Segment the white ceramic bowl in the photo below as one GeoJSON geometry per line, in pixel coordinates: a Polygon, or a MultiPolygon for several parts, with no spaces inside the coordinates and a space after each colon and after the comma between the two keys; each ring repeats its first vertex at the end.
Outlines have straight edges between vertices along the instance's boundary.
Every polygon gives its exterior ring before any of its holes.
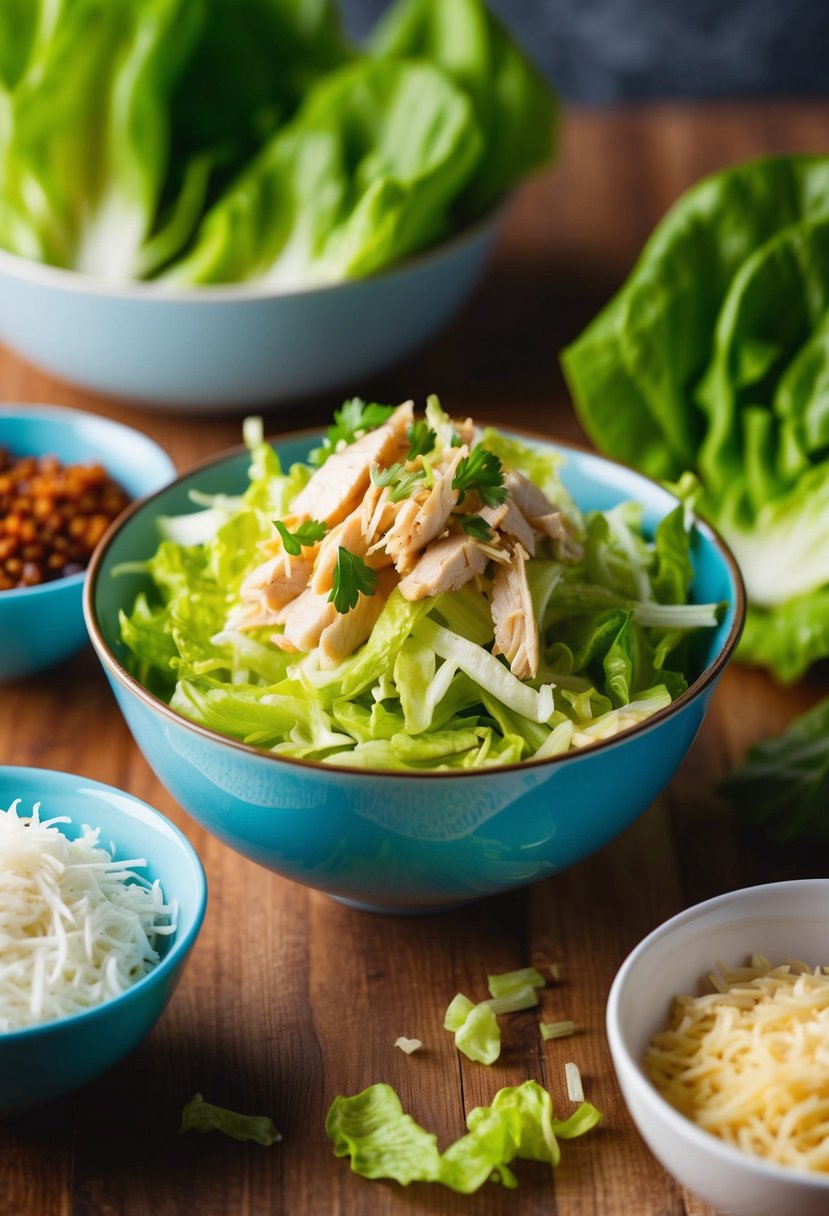
{"type": "Polygon", "coordinates": [[[731,892],[691,908],[661,925],[628,956],[611,987],[607,1011],[608,1038],[622,1093],[636,1125],[655,1156],[678,1181],[707,1201],[722,1216],[825,1216],[829,1211],[829,1176],[790,1169],[734,1149],[686,1119],[661,1096],[645,1075],[641,1061],[652,1035],[667,1024],[674,995],[697,993],[699,980],[713,969],[716,958],[732,965],[743,964],[752,952],[762,952],[774,963],[793,957],[817,964],[829,964],[829,879],[776,883],[731,892]]]}
{"type": "Polygon", "coordinates": [[[171,404],[196,410],[243,409],[270,402],[284,402],[338,388],[343,390],[410,352],[442,328],[471,292],[482,272],[504,214],[502,206],[455,237],[373,277],[316,289],[279,293],[255,283],[168,291],[150,283],[109,284],[102,280],[23,259],[0,250],[0,340],[28,360],[59,377],[92,390],[150,404],[171,404]]]}

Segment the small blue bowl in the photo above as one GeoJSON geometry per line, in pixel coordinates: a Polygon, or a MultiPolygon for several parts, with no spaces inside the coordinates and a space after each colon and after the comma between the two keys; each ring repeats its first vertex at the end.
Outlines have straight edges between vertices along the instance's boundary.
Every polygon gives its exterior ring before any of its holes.
{"type": "Polygon", "coordinates": [[[101,828],[101,843],[109,849],[111,840],[116,845],[116,857],[142,857],[147,859],[146,878],[159,880],[166,899],[178,902],[177,932],[163,944],[161,961],[131,988],[94,1009],[23,1029],[0,1034],[0,1117],[33,1109],[76,1089],[97,1077],[133,1050],[152,1029],[172,995],[200,929],[206,906],[207,889],[203,868],[192,846],[178,829],[150,806],[117,789],[80,776],[48,770],[3,765],[0,769],[0,805],[5,811],[17,797],[24,812],[40,801],[42,818],[68,814],[73,823],[58,826],[72,839],[79,835],[82,824],[101,828]]]}
{"type": "MultiPolygon", "coordinates": [[[[103,417],[64,408],[14,404],[0,406],[0,445],[17,457],[55,455],[64,465],[99,461],[132,499],[139,499],[161,488],[175,476],[175,467],[165,452],[144,434],[103,417]]],[[[66,659],[87,642],[82,613],[82,590],[85,574],[81,573],[32,587],[0,591],[0,682],[42,670],[66,659]]]]}
{"type": "MultiPolygon", "coordinates": [[[[287,759],[232,740],[189,722],[149,693],[124,668],[125,650],[119,638],[118,611],[129,610],[138,591],[147,589],[141,576],[111,577],[115,565],[148,557],[157,548],[157,516],[191,511],[188,490],[237,493],[246,486],[247,452],[240,449],[195,469],[149,500],[125,513],[94,556],[83,602],[90,635],[133,736],[161,781],[194,819],[239,852],[291,879],[315,887],[357,907],[399,912],[435,910],[526,884],[563,869],[603,846],[642,813],[670,780],[693,741],[713,691],[739,637],[745,612],[740,573],[723,542],[703,523],[694,538],[694,600],[727,602],[721,625],[700,637],[696,679],[672,705],[620,736],[561,757],[484,770],[410,773],[356,770],[287,759]]],[[[531,441],[561,450],[566,458],[562,479],[582,509],[605,509],[630,498],[641,501],[649,530],[676,505],[676,499],[656,483],[616,463],[564,445],[554,445],[533,437],[531,441]]],[[[318,437],[307,434],[282,438],[275,445],[285,466],[304,458],[318,437]]]]}

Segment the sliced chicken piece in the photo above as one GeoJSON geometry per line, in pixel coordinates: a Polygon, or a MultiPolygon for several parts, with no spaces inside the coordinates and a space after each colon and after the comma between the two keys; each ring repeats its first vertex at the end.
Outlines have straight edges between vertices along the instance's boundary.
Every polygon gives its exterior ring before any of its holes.
{"type": "Polygon", "coordinates": [[[400,583],[400,591],[407,600],[414,601],[446,591],[457,590],[486,568],[488,558],[473,539],[463,534],[454,534],[434,543],[422,554],[411,572],[400,583]]]}
{"type": "Polygon", "coordinates": [[[274,613],[258,600],[249,600],[235,606],[228,615],[225,624],[226,629],[242,631],[256,627],[272,625],[277,623],[274,613]]]}
{"type": "Polygon", "coordinates": [[[320,595],[307,588],[281,612],[281,620],[284,625],[283,634],[273,634],[271,639],[281,650],[307,653],[316,647],[322,633],[338,615],[333,602],[328,602],[327,595],[320,595]]]}
{"type": "Polygon", "coordinates": [[[297,596],[307,583],[313,569],[316,546],[312,549],[304,549],[300,557],[292,557],[282,552],[262,563],[247,575],[239,589],[242,600],[256,599],[266,594],[268,607],[279,608],[297,596]]]}
{"type": "Polygon", "coordinates": [[[565,515],[528,479],[516,471],[510,469],[505,476],[505,483],[519,509],[536,531],[548,536],[556,543],[558,555],[563,558],[569,557],[577,559],[583,555],[582,547],[573,535],[572,525],[565,515]]]}
{"type": "Polygon", "coordinates": [[[537,517],[534,521],[534,527],[554,541],[556,553],[563,560],[579,561],[584,555],[584,547],[574,536],[570,522],[561,511],[554,511],[547,515],[537,517]]]}
{"type": "Polygon", "coordinates": [[[470,448],[477,442],[480,436],[480,429],[475,425],[474,421],[470,416],[463,420],[453,419],[453,423],[457,434],[462,444],[466,444],[470,448]]]}
{"type": "Polygon", "coordinates": [[[400,404],[389,418],[387,423],[395,433],[396,441],[401,445],[409,446],[408,429],[414,422],[414,402],[410,400],[400,404]]]}
{"type": "Polygon", "coordinates": [[[514,675],[521,679],[532,678],[537,674],[539,661],[539,636],[526,574],[527,552],[518,543],[514,548],[512,562],[498,566],[493,579],[491,606],[495,635],[493,654],[505,654],[514,675]]]}
{"type": "Polygon", "coordinates": [[[391,564],[391,558],[380,549],[369,554],[364,528],[362,507],[358,507],[339,525],[326,536],[320,545],[309,586],[317,593],[328,592],[333,585],[333,575],[337,564],[339,549],[343,547],[353,554],[362,558],[368,566],[374,569],[381,569],[391,564]]]}
{"type": "Polygon", "coordinates": [[[371,465],[376,463],[384,467],[394,462],[398,452],[397,434],[391,419],[386,424],[368,433],[341,451],[334,453],[314,475],[291,504],[292,514],[322,521],[330,525],[342,521],[358,503],[369,486],[371,465]]]}
{"type": "Polygon", "coordinates": [[[505,502],[495,507],[483,507],[479,513],[490,526],[500,531],[520,543],[530,556],[535,556],[535,537],[533,528],[516,505],[512,498],[508,496],[505,502]]]}
{"type": "Polygon", "coordinates": [[[457,448],[447,466],[440,471],[435,471],[435,481],[424,500],[408,499],[400,511],[386,537],[386,551],[393,559],[399,571],[410,569],[415,554],[423,549],[444,530],[460,494],[451,485],[461,459],[468,456],[468,449],[464,444],[457,448]]]}
{"type": "Polygon", "coordinates": [[[387,571],[379,578],[377,592],[371,596],[360,594],[357,604],[346,614],[337,614],[333,622],[324,629],[319,640],[319,660],[321,669],[331,669],[351,654],[369,637],[390,593],[397,581],[394,571],[387,571]]]}

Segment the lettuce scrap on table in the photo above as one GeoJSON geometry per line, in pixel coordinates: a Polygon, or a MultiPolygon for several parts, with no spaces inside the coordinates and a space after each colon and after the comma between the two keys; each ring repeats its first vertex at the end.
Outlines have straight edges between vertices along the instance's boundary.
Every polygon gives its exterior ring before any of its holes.
{"type": "Polygon", "coordinates": [[[393,1179],[405,1187],[414,1181],[437,1182],[459,1193],[472,1194],[492,1177],[511,1190],[519,1185],[509,1166],[516,1158],[544,1162],[555,1168],[562,1157],[558,1139],[574,1139],[598,1125],[601,1115],[591,1104],[584,1101],[566,1121],[554,1118],[551,1095],[533,1080],[521,1085],[498,1090],[490,1106],[473,1108],[467,1119],[468,1132],[440,1153],[435,1135],[426,1131],[404,1112],[398,1096],[389,1085],[378,1083],[351,1097],[338,1096],[332,1103],[325,1125],[337,1157],[350,1156],[352,1171],[367,1179],[393,1179]]]}
{"type": "Polygon", "coordinates": [[[309,460],[285,470],[255,424],[245,426],[251,457],[248,488],[238,497],[194,495],[200,511],[159,520],[162,538],[155,555],[128,568],[147,574],[147,587],[120,620],[121,636],[135,677],[183,716],[210,729],[284,756],[357,768],[462,770],[547,758],[612,737],[670,704],[694,676],[693,633],[717,623],[718,605],[688,603],[693,572],[684,509],[679,505],[646,537],[637,503],[583,515],[561,485],[558,452],[450,418],[431,397],[423,420],[415,420],[411,401],[395,408],[348,401],[309,460]]]}
{"type": "Polygon", "coordinates": [[[783,681],[795,680],[829,650],[829,156],[788,156],[754,161],[719,173],[695,185],[672,208],[650,238],[625,285],[562,357],[579,415],[599,448],[658,478],[682,482],[697,510],[723,532],[739,561],[748,591],[749,611],[739,653],[746,660],[769,667],[783,681]]]}
{"type": "Polygon", "coordinates": [[[12,0],[0,6],[0,248],[31,259],[117,281],[147,278],[172,287],[256,279],[287,290],[367,275],[451,234],[483,214],[553,153],[554,97],[543,79],[481,0],[396,0],[364,49],[347,43],[335,0],[12,0]]]}

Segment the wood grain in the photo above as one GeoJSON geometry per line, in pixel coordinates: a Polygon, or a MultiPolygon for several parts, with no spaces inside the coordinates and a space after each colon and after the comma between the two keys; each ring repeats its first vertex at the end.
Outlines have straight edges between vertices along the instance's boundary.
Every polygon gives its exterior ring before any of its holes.
{"type": "MultiPolygon", "coordinates": [[[[521,892],[446,915],[397,919],[356,913],[251,865],[194,826],[159,785],[127,733],[91,651],[48,676],[5,686],[0,701],[0,762],[67,769],[124,787],[153,803],[185,829],[204,860],[210,886],[210,908],[191,963],[168,1012],[140,1049],[107,1076],[47,1110],[0,1124],[0,1216],[164,1216],[193,1211],[203,1216],[473,1214],[477,1216],[705,1216],[708,1208],[678,1188],[654,1161],[634,1130],[616,1085],[603,1030],[606,992],[625,953],[655,925],[687,904],[738,885],[822,871],[822,858],[768,850],[744,834],[712,791],[716,780],[753,740],[772,734],[826,690],[820,673],[792,690],[777,687],[762,673],[734,668],[726,675],[689,758],[662,799],[622,836],[586,863],[521,892]],[[562,1063],[572,1057],[580,1066],[589,1098],[605,1113],[601,1129],[567,1146],[554,1180],[544,1167],[521,1164],[518,1192],[491,1185],[465,1199],[435,1188],[364,1182],[333,1158],[322,1124],[330,1099],[382,1079],[397,1087],[406,1108],[446,1143],[462,1132],[465,1113],[501,1087],[533,1076],[551,1088],[558,1109],[567,1110],[562,1063]],[[510,1018],[502,1059],[489,1071],[461,1059],[441,1026],[444,1007],[458,989],[482,996],[485,971],[515,968],[532,960],[560,962],[562,979],[541,994],[545,1018],[573,1017],[580,1032],[569,1042],[540,1043],[535,1013],[510,1018]],[[272,1149],[176,1132],[181,1105],[198,1089],[214,1102],[273,1116],[285,1139],[272,1149]],[[392,1047],[398,1034],[418,1035],[427,1048],[410,1059],[392,1047]]],[[[574,112],[566,121],[557,168],[522,190],[511,212],[490,274],[464,313],[441,338],[394,371],[315,400],[265,412],[270,433],[324,421],[339,398],[356,391],[383,401],[438,391],[451,410],[581,440],[557,365],[557,354],[623,279],[649,230],[673,199],[700,175],[742,158],[769,152],[828,149],[829,105],[655,107],[574,112]]],[[[134,408],[69,389],[0,350],[0,399],[80,405],[138,426],[165,445],[181,468],[238,441],[239,420],[230,415],[205,419],[134,408]]]]}

